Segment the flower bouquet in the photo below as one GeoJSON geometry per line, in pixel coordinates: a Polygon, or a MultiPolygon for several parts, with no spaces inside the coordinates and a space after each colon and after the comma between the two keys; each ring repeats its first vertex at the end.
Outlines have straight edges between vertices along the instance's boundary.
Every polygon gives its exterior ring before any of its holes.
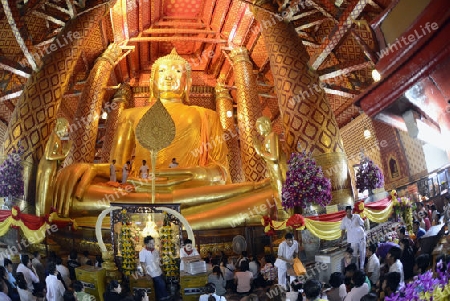
{"type": "Polygon", "coordinates": [[[331,200],[331,181],[325,177],[320,166],[317,166],[315,160],[309,155],[304,152],[299,153],[293,153],[288,162],[288,170],[286,176],[286,181],[282,189],[282,204],[285,209],[288,209],[298,207],[306,208],[309,204],[315,203],[323,207],[329,204],[331,200]]]}
{"type": "Polygon", "coordinates": [[[386,301],[413,301],[422,300],[426,301],[437,300],[450,300],[450,264],[446,266],[445,271],[442,271],[445,266],[442,261],[437,264],[438,273],[437,271],[437,277],[433,278],[433,271],[428,271],[421,275],[415,277],[413,282],[407,283],[403,289],[385,298],[386,301]]]}
{"type": "Polygon", "coordinates": [[[0,197],[15,197],[19,198],[23,196],[24,192],[23,170],[22,159],[23,154],[23,150],[20,146],[18,150],[14,150],[9,154],[5,160],[0,166],[0,197]]]}
{"type": "Polygon", "coordinates": [[[367,157],[364,157],[360,164],[360,168],[356,175],[356,187],[360,193],[367,189],[371,190],[373,189],[382,188],[384,185],[384,177],[382,172],[380,168],[371,160],[367,157]]]}

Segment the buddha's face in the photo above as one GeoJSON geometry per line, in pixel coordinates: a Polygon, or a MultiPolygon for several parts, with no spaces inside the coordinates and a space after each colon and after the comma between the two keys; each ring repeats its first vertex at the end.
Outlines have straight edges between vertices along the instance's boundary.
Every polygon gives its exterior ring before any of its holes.
{"type": "Polygon", "coordinates": [[[166,60],[161,62],[158,66],[154,74],[153,83],[153,93],[156,98],[164,99],[169,100],[179,100],[179,101],[183,98],[188,82],[186,66],[183,62],[166,60]]]}

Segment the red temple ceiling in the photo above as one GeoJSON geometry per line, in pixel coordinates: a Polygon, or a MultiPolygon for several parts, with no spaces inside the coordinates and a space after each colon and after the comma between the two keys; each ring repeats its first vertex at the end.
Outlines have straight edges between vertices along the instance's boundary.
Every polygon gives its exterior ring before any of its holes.
{"type": "MultiPolygon", "coordinates": [[[[270,65],[258,24],[250,11],[251,1],[239,0],[117,0],[110,9],[110,16],[104,19],[91,33],[89,42],[78,62],[60,109],[60,115],[72,120],[85,81],[96,58],[102,53],[109,43],[116,42],[122,46],[124,55],[111,74],[109,86],[114,86],[122,82],[128,82],[137,89],[148,84],[151,64],[156,58],[169,53],[173,47],[193,65],[194,99],[199,98],[207,106],[211,106],[209,94],[219,75],[223,75],[235,101],[233,68],[228,57],[230,47],[243,45],[248,49],[253,63],[264,113],[273,120],[280,119],[274,91],[270,65]]],[[[361,112],[353,105],[355,97],[372,84],[371,72],[375,63],[373,54],[379,50],[370,25],[390,4],[393,0],[345,0],[338,6],[330,0],[298,0],[294,1],[277,1],[289,13],[288,18],[295,26],[299,36],[311,57],[310,64],[319,73],[339,125],[344,126],[361,112]]],[[[2,0],[0,11],[0,121],[7,123],[17,100],[30,73],[41,65],[49,46],[65,23],[98,4],[101,0],[51,0],[47,1],[39,0],[2,0]],[[32,65],[24,53],[24,47],[30,53],[36,65],[32,65]],[[13,34],[11,23],[19,29],[21,40],[13,34]],[[12,11],[8,18],[6,10],[12,11]]],[[[145,91],[135,102],[139,105],[146,96],[145,91]]],[[[113,94],[106,93],[105,102],[113,94]]]]}

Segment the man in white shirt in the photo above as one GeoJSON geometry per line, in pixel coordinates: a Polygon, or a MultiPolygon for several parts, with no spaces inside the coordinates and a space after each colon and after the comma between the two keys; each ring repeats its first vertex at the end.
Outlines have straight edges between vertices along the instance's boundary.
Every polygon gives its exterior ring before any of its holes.
{"type": "Polygon", "coordinates": [[[342,230],[341,237],[341,241],[346,230],[347,232],[347,243],[350,243],[353,250],[357,250],[359,255],[360,263],[360,269],[364,270],[365,257],[366,247],[366,236],[364,228],[364,222],[361,217],[357,214],[352,214],[352,206],[346,206],[346,215],[341,223],[340,229],[342,230]]]}
{"type": "Polygon", "coordinates": [[[112,160],[112,163],[110,165],[110,181],[115,182],[117,181],[116,177],[116,173],[115,166],[116,160],[112,160]]]}
{"type": "Polygon", "coordinates": [[[178,167],[178,161],[177,163],[176,158],[172,158],[172,161],[170,165],[169,164],[169,168],[174,168],[178,167]]]}
{"type": "Polygon", "coordinates": [[[292,266],[294,262],[293,259],[298,257],[298,242],[294,238],[293,233],[287,233],[285,236],[285,241],[279,244],[278,251],[278,255],[277,259],[274,264],[278,269],[278,284],[282,286],[286,290],[287,286],[286,285],[286,280],[288,265],[292,266]]]}
{"type": "Polygon", "coordinates": [[[31,262],[28,255],[21,255],[21,262],[18,266],[16,272],[17,273],[23,273],[25,280],[27,284],[27,290],[31,292],[33,292],[34,288],[33,283],[39,283],[39,279],[35,273],[32,269],[32,267],[31,262]]]}
{"type": "Polygon", "coordinates": [[[70,272],[68,268],[62,264],[62,260],[61,257],[57,256],[55,260],[56,266],[57,271],[60,273],[61,277],[64,282],[64,284],[68,287],[71,285],[72,281],[70,277],[70,272]]]}
{"type": "Polygon", "coordinates": [[[352,277],[352,282],[354,286],[344,299],[344,301],[360,301],[362,297],[369,293],[369,288],[367,283],[365,283],[366,276],[364,272],[360,270],[356,270],[352,277]]]}
{"type": "Polygon", "coordinates": [[[50,263],[48,269],[49,273],[49,277],[48,275],[45,280],[47,289],[46,298],[47,301],[63,301],[63,298],[65,290],[64,286],[60,280],[58,280],[57,275],[58,271],[56,269],[56,264],[54,263],[50,263]]]}
{"type": "Polygon", "coordinates": [[[126,182],[128,177],[129,171],[130,161],[127,161],[126,164],[123,165],[122,172],[122,184],[126,184],[126,182]]]}
{"type": "Polygon", "coordinates": [[[377,282],[378,282],[380,274],[380,262],[377,256],[376,255],[376,251],[377,247],[376,244],[372,244],[367,248],[366,252],[368,259],[368,263],[366,269],[367,275],[371,281],[374,286],[377,282]]]}
{"type": "Polygon", "coordinates": [[[200,259],[200,255],[198,251],[192,246],[192,240],[188,239],[185,239],[184,242],[184,247],[180,249],[180,271],[184,271],[184,262],[183,258],[191,257],[200,259]]]}
{"type": "Polygon", "coordinates": [[[396,272],[400,273],[400,287],[404,287],[404,276],[403,265],[400,260],[401,256],[401,249],[398,247],[392,247],[388,252],[386,258],[386,262],[388,263],[389,267],[389,273],[392,272],[396,272]]]}
{"type": "Polygon", "coordinates": [[[142,166],[140,167],[139,174],[142,179],[147,179],[148,177],[149,168],[146,164],[146,160],[142,160],[142,166]]]}
{"type": "Polygon", "coordinates": [[[166,284],[164,279],[162,275],[163,274],[160,266],[161,264],[160,260],[159,253],[155,248],[155,244],[154,240],[152,236],[148,236],[144,238],[145,247],[139,252],[139,260],[145,275],[146,274],[149,275],[153,279],[156,296],[158,300],[166,300],[170,298],[167,292],[166,288],[166,284]]]}

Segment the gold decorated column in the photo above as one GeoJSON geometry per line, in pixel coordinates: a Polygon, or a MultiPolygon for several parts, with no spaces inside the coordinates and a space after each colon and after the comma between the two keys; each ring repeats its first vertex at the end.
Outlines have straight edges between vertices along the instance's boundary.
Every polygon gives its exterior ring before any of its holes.
{"type": "Polygon", "coordinates": [[[127,83],[122,83],[116,92],[113,97],[112,101],[106,106],[106,110],[108,114],[106,122],[106,128],[105,139],[102,147],[100,156],[101,158],[101,162],[106,163],[111,161],[110,154],[112,148],[115,132],[116,131],[120,116],[123,110],[127,108],[129,103],[131,102],[132,94],[131,88],[127,83]]]}
{"type": "Polygon", "coordinates": [[[49,45],[49,49],[57,48],[44,57],[42,67],[32,74],[26,83],[11,117],[5,137],[4,145],[6,153],[10,153],[19,143],[24,152],[24,159],[31,163],[24,172],[25,185],[28,189],[25,193],[27,201],[34,202],[36,170],[37,164],[44,152],[45,146],[54,127],[62,97],[66,91],[77,62],[93,28],[98,25],[100,20],[108,13],[109,3],[104,3],[68,22],[63,28],[52,44],[49,45]]]}
{"type": "Polygon", "coordinates": [[[262,111],[258,96],[256,84],[256,80],[253,73],[253,65],[249,59],[247,48],[241,47],[237,47],[232,50],[229,57],[232,59],[235,79],[235,83],[237,87],[237,104],[238,124],[240,140],[241,156],[246,181],[258,181],[264,179],[266,169],[265,164],[262,158],[258,156],[253,146],[253,137],[257,135],[255,124],[257,119],[262,116],[262,111]]]}
{"type": "Polygon", "coordinates": [[[347,164],[347,160],[338,126],[334,114],[321,86],[318,75],[308,64],[309,56],[292,23],[285,22],[277,13],[277,9],[271,5],[271,1],[264,0],[256,2],[252,12],[261,25],[261,31],[269,57],[271,70],[274,80],[275,90],[283,120],[286,148],[289,153],[300,151],[305,151],[313,156],[324,171],[325,175],[331,179],[333,196],[332,203],[348,204],[352,202],[352,194],[347,164]]]}
{"type": "Polygon", "coordinates": [[[90,73],[82,93],[73,122],[70,126],[69,131],[70,138],[74,142],[69,154],[64,162],[64,167],[74,163],[90,163],[94,161],[96,140],[98,132],[98,124],[101,113],[104,94],[105,94],[105,88],[109,79],[109,75],[114,67],[116,61],[120,56],[122,52],[118,44],[112,43],[107,49],[96,61],[94,66],[90,73]]]}
{"type": "Polygon", "coordinates": [[[241,155],[239,145],[239,133],[238,128],[234,121],[233,112],[233,100],[223,82],[220,77],[215,89],[216,93],[216,110],[220,117],[220,121],[224,132],[223,140],[222,143],[226,143],[228,148],[228,159],[230,174],[233,183],[236,183],[245,181],[245,177],[243,173],[241,155]]]}

